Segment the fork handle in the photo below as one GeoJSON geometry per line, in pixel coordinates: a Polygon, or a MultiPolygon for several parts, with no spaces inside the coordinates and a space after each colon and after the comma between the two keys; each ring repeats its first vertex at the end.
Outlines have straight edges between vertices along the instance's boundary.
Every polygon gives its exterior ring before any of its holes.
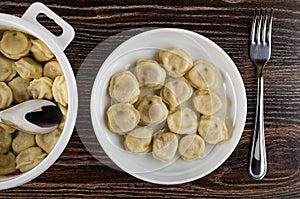
{"type": "Polygon", "coordinates": [[[259,74],[258,83],[257,98],[256,111],[256,115],[254,131],[250,156],[249,167],[249,174],[252,178],[256,180],[260,180],[266,175],[267,169],[266,151],[265,146],[264,129],[264,125],[263,104],[263,76],[259,74]]]}

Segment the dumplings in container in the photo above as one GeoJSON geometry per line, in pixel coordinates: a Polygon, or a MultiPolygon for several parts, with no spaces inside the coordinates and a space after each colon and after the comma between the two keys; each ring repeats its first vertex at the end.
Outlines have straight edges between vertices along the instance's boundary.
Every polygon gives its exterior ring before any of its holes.
{"type": "Polygon", "coordinates": [[[13,173],[16,171],[16,167],[15,156],[12,152],[8,152],[7,154],[0,154],[0,175],[5,175],[13,173]]]}
{"type": "Polygon", "coordinates": [[[0,82],[9,82],[17,73],[15,69],[15,65],[14,61],[4,57],[0,55],[0,82]]]}
{"type": "Polygon", "coordinates": [[[0,130],[0,154],[4,154],[8,152],[10,150],[12,141],[12,135],[9,133],[2,130],[0,130]]]}
{"type": "Polygon", "coordinates": [[[31,97],[31,96],[27,89],[30,83],[30,81],[24,79],[19,76],[17,77],[16,77],[8,83],[8,86],[11,88],[15,102],[20,103],[21,103],[30,99],[31,97]]]}
{"type": "Polygon", "coordinates": [[[54,55],[51,51],[41,40],[37,39],[31,39],[32,46],[31,47],[31,52],[33,56],[37,61],[41,62],[48,61],[54,57],[54,55]]]}
{"type": "Polygon", "coordinates": [[[49,133],[45,134],[39,134],[35,136],[35,138],[37,145],[41,148],[47,153],[49,154],[54,147],[58,140],[61,134],[61,132],[57,129],[49,133]]]}
{"type": "Polygon", "coordinates": [[[31,147],[24,150],[17,155],[16,160],[16,168],[20,170],[21,172],[25,172],[31,170],[41,162],[43,161],[47,154],[43,152],[43,150],[39,147],[34,146],[36,147],[31,147]]]}
{"type": "Polygon", "coordinates": [[[18,73],[23,79],[30,80],[36,79],[41,77],[42,75],[43,70],[42,65],[33,59],[29,57],[24,57],[15,62],[15,66],[18,73]]]}
{"type": "Polygon", "coordinates": [[[67,87],[64,76],[57,76],[54,81],[53,84],[52,89],[52,93],[54,98],[56,102],[64,106],[67,106],[68,104],[68,96],[67,87]]]}
{"type": "Polygon", "coordinates": [[[3,82],[0,82],[0,110],[9,107],[12,103],[14,99],[13,100],[13,95],[12,91],[9,86],[5,85],[7,84],[3,82]]]}
{"type": "Polygon", "coordinates": [[[3,55],[8,58],[15,60],[17,60],[24,56],[28,55],[31,47],[31,43],[27,35],[27,34],[14,30],[9,30],[4,32],[2,38],[0,42],[0,50],[3,55]]]}
{"type": "Polygon", "coordinates": [[[15,132],[17,130],[13,128],[4,124],[0,123],[0,133],[2,131],[7,133],[11,133],[10,134],[15,132]]]}
{"type": "MultiPolygon", "coordinates": [[[[53,86],[53,82],[50,78],[46,77],[40,77],[42,78],[34,79],[34,80],[30,82],[30,84],[27,89],[28,89],[29,92],[34,99],[46,99],[51,100],[53,97],[52,90],[53,86]]],[[[56,100],[59,98],[60,101],[58,102],[63,103],[61,102],[65,103],[65,99],[57,97],[56,100]]],[[[58,90],[58,86],[57,84],[55,89],[58,90]]],[[[57,95],[59,95],[58,93],[57,95]]]]}
{"type": "Polygon", "coordinates": [[[44,64],[43,72],[43,76],[51,78],[53,80],[58,76],[62,76],[63,74],[63,73],[62,69],[60,65],[56,59],[53,59],[49,61],[44,64]]]}
{"type": "Polygon", "coordinates": [[[63,115],[63,119],[56,130],[46,135],[35,135],[22,132],[1,123],[0,124],[0,175],[18,174],[29,171],[38,165],[52,150],[58,141],[65,124],[68,108],[68,93],[67,86],[61,66],[54,55],[46,45],[41,40],[22,32],[14,30],[0,30],[0,110],[2,110],[31,99],[45,99],[50,100],[57,104],[63,115]]]}
{"type": "Polygon", "coordinates": [[[15,153],[16,154],[17,154],[26,149],[30,147],[31,147],[35,146],[36,142],[35,141],[35,136],[33,134],[29,134],[18,130],[17,135],[13,140],[12,143],[12,148],[15,153]]]}
{"type": "Polygon", "coordinates": [[[62,114],[62,119],[58,127],[58,129],[63,130],[66,120],[68,112],[68,111],[67,107],[61,106],[63,105],[58,104],[58,108],[59,107],[62,114]]]}

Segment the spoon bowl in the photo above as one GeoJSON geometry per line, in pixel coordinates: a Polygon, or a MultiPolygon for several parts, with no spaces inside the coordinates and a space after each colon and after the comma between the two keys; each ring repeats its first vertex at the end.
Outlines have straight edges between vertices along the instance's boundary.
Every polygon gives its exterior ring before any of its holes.
{"type": "Polygon", "coordinates": [[[29,100],[4,110],[0,112],[0,122],[19,130],[27,133],[34,134],[44,134],[49,133],[55,130],[58,126],[62,119],[62,114],[59,108],[56,104],[51,101],[38,99],[29,100]]]}

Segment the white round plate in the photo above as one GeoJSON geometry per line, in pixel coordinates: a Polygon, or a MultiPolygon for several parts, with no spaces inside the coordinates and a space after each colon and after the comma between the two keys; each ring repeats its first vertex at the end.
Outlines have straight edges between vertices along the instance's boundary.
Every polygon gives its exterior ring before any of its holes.
{"type": "Polygon", "coordinates": [[[244,128],[247,108],[246,95],[244,85],[238,69],[230,58],[220,47],[210,40],[203,36],[193,32],[181,29],[165,28],[161,28],[144,32],[129,39],[116,48],[105,61],[101,67],[98,73],[93,86],[91,97],[91,115],[93,127],[97,138],[103,149],[113,162],[126,172],[138,178],[149,182],[161,184],[178,184],[192,181],[200,178],[210,173],[220,166],[230,155],[238,144],[244,128]],[[165,164],[153,158],[151,153],[144,155],[138,155],[132,154],[123,149],[122,137],[108,130],[107,122],[106,111],[111,104],[110,96],[108,94],[109,81],[112,75],[118,72],[131,69],[135,64],[138,59],[157,59],[157,54],[160,49],[174,48],[173,47],[181,48],[191,55],[194,61],[202,59],[213,63],[219,72],[220,76],[220,85],[218,89],[225,102],[225,109],[218,115],[224,119],[229,132],[229,139],[224,143],[213,146],[209,146],[204,157],[192,162],[188,162],[184,161],[179,158],[175,158],[173,162],[165,164]]]}

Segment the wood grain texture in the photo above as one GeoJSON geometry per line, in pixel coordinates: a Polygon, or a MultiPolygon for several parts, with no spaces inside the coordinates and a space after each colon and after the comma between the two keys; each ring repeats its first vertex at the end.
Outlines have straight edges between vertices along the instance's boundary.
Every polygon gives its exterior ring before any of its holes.
{"type": "MultiPolygon", "coordinates": [[[[122,31],[142,27],[173,27],[187,29],[201,34],[212,40],[225,50],[233,60],[241,73],[246,88],[248,104],[248,110],[245,128],[241,139],[236,149],[224,164],[212,173],[201,179],[192,182],[179,185],[165,186],[147,183],[137,179],[124,172],[112,169],[106,165],[113,164],[105,158],[105,154],[98,152],[94,157],[90,154],[82,143],[79,135],[75,129],[68,145],[59,159],[43,174],[30,182],[16,188],[0,192],[0,198],[10,198],[57,197],[72,198],[93,197],[102,198],[106,197],[121,198],[125,197],[178,198],[204,197],[211,198],[300,198],[300,175],[299,170],[300,148],[299,144],[300,132],[300,63],[299,59],[300,51],[300,0],[289,0],[285,1],[277,0],[256,1],[252,0],[205,0],[186,1],[174,0],[131,0],[123,1],[111,0],[103,1],[91,0],[87,1],[83,0],[70,1],[64,0],[48,0],[43,2],[74,27],[76,32],[75,38],[65,52],[76,74],[88,53],[102,41],[122,31]],[[265,125],[266,143],[268,158],[268,172],[264,180],[257,182],[251,179],[247,173],[247,165],[250,145],[254,123],[257,84],[256,71],[248,56],[248,41],[254,7],[274,7],[274,14],[272,44],[272,57],[265,70],[265,125]],[[103,162],[99,162],[97,158],[103,158],[103,162]]],[[[14,15],[21,16],[33,1],[5,1],[0,1],[0,12],[14,15]]],[[[40,16],[38,20],[54,33],[59,33],[59,28],[46,17],[40,16]]],[[[93,135],[86,135],[91,147],[98,148],[97,143],[93,135]]]]}

